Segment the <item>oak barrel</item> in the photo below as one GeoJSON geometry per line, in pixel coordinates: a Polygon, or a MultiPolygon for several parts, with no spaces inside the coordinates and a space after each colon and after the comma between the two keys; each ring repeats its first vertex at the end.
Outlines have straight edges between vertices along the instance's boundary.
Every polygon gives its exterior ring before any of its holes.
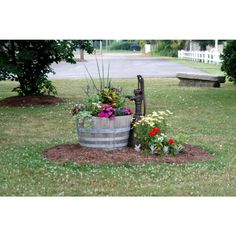
{"type": "Polygon", "coordinates": [[[90,129],[82,128],[77,123],[77,131],[80,145],[84,147],[96,148],[107,149],[119,149],[127,146],[128,142],[129,135],[132,116],[128,115],[126,116],[117,116],[112,120],[108,118],[92,117],[92,126],[90,129]]]}

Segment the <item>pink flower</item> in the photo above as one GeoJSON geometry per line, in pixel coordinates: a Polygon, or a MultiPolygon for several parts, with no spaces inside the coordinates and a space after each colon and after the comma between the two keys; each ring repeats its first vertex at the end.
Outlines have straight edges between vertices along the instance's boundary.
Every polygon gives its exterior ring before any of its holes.
{"type": "Polygon", "coordinates": [[[115,112],[114,108],[108,105],[103,105],[102,109],[101,110],[98,114],[99,117],[106,118],[114,119],[115,117],[114,112],[115,114],[115,112]]]}

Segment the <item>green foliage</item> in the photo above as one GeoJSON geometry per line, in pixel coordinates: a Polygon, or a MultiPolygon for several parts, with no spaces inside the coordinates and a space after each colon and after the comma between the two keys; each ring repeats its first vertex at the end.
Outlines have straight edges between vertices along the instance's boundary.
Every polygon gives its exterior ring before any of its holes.
{"type": "Polygon", "coordinates": [[[131,46],[136,43],[134,42],[136,41],[121,40],[123,41],[115,41],[110,44],[109,49],[112,50],[130,50],[131,46]]]}
{"type": "Polygon", "coordinates": [[[124,108],[124,106],[126,102],[125,97],[121,92],[121,90],[114,88],[104,88],[104,89],[100,91],[97,93],[88,93],[84,100],[83,104],[76,104],[74,108],[72,110],[72,115],[73,115],[77,116],[75,117],[81,119],[80,123],[84,123],[82,121],[84,113],[81,117],[80,115],[81,111],[83,114],[86,110],[91,116],[89,117],[85,117],[85,119],[89,118],[92,116],[99,116],[99,113],[103,111],[105,107],[105,106],[113,109],[114,111],[114,115],[117,116],[127,115],[132,113],[130,109],[128,108],[124,108]]]}
{"type": "Polygon", "coordinates": [[[56,94],[56,89],[48,79],[47,73],[55,73],[50,66],[53,63],[58,63],[63,60],[70,63],[76,63],[74,59],[74,52],[78,43],[91,54],[92,50],[87,41],[83,42],[84,41],[60,40],[2,40],[0,43],[0,80],[10,80],[19,82],[19,86],[18,86],[12,90],[16,92],[21,96],[49,94],[51,93],[56,94]]]}
{"type": "Polygon", "coordinates": [[[194,42],[197,42],[199,44],[200,48],[201,51],[205,51],[208,45],[210,46],[214,46],[215,42],[214,40],[194,40],[194,42]]]}
{"type": "Polygon", "coordinates": [[[84,110],[90,111],[92,115],[97,116],[98,112],[100,111],[101,107],[100,102],[99,104],[100,99],[98,95],[99,94],[89,94],[85,97],[84,102],[85,108],[84,110]]]}
{"type": "Polygon", "coordinates": [[[92,112],[90,111],[81,111],[75,115],[75,117],[79,126],[80,127],[87,128],[91,128],[92,122],[92,112]]]}
{"type": "Polygon", "coordinates": [[[109,74],[110,64],[108,65],[108,69],[107,76],[105,76],[105,70],[104,68],[103,57],[101,61],[102,65],[100,66],[96,56],[96,63],[99,76],[99,85],[97,85],[96,80],[92,76],[86,66],[84,65],[87,72],[90,78],[92,85],[93,90],[91,90],[91,86],[89,82],[84,90],[87,96],[86,97],[83,104],[76,105],[72,110],[72,114],[77,116],[76,117],[81,120],[80,124],[82,125],[82,120],[87,118],[87,122],[91,123],[91,117],[92,116],[98,116],[112,119],[116,116],[131,115],[132,113],[131,109],[124,107],[126,100],[121,88],[116,88],[112,87],[111,80],[109,74]],[[80,116],[80,113],[86,111],[91,115],[90,117],[86,117],[80,116]],[[83,107],[83,109],[80,108],[83,107]]]}
{"type": "Polygon", "coordinates": [[[89,40],[75,40],[74,43],[76,45],[81,49],[87,51],[87,53],[91,54],[92,52],[93,54],[94,49],[92,45],[92,42],[89,40]]]}
{"type": "Polygon", "coordinates": [[[159,42],[158,40],[157,48],[155,52],[156,53],[161,56],[164,56],[177,57],[178,53],[178,49],[179,50],[183,49],[184,46],[186,41],[184,40],[160,40],[159,42]]]}
{"type": "Polygon", "coordinates": [[[182,136],[180,135],[174,139],[167,136],[167,132],[168,128],[166,119],[171,113],[168,109],[165,113],[164,111],[154,112],[144,117],[138,121],[134,125],[134,133],[137,140],[139,144],[138,148],[142,148],[145,153],[149,153],[158,155],[162,156],[168,154],[177,155],[183,148],[182,136]]]}
{"type": "Polygon", "coordinates": [[[230,41],[228,41],[226,46],[223,51],[223,55],[222,53],[221,58],[223,60],[222,64],[221,69],[226,75],[228,77],[229,81],[233,81],[235,85],[236,83],[236,41],[234,40],[230,41]]]}
{"type": "Polygon", "coordinates": [[[124,106],[125,102],[125,98],[118,89],[114,88],[105,88],[101,91],[99,100],[104,104],[107,104],[115,108],[122,108],[124,106]]]}
{"type": "Polygon", "coordinates": [[[150,138],[147,134],[155,127],[161,128],[160,129],[162,133],[166,133],[167,131],[167,123],[165,118],[167,115],[167,113],[164,113],[164,116],[158,112],[154,112],[151,114],[149,114],[144,117],[140,120],[135,123],[134,126],[134,130],[135,136],[138,140],[141,145],[146,148],[148,147],[147,144],[149,140],[150,142],[150,138]]]}

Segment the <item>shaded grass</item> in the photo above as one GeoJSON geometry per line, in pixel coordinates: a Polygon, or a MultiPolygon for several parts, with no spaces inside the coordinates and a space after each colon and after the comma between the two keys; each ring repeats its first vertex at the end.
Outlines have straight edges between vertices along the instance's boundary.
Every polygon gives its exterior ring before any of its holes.
{"type": "MultiPolygon", "coordinates": [[[[0,107],[0,132],[1,136],[0,143],[0,195],[30,196],[41,195],[51,196],[56,195],[68,195],[72,196],[81,195],[140,196],[160,195],[165,196],[187,196],[191,195],[200,196],[219,196],[236,194],[236,135],[236,109],[235,105],[236,93],[236,87],[230,83],[223,84],[221,88],[190,88],[178,87],[178,79],[145,79],[147,102],[147,111],[170,109],[174,114],[169,120],[171,134],[182,132],[189,137],[189,143],[200,146],[214,153],[215,158],[207,162],[194,163],[183,165],[156,164],[134,165],[127,164],[121,165],[102,164],[97,166],[81,165],[71,163],[59,164],[46,160],[41,154],[43,149],[66,143],[76,143],[77,139],[74,121],[69,112],[71,107],[82,99],[84,95],[80,86],[86,86],[86,81],[66,80],[55,81],[59,96],[66,98],[66,102],[56,106],[35,106],[26,108],[0,107]]],[[[114,84],[124,87],[127,94],[131,94],[136,85],[136,79],[114,80],[114,84]]],[[[0,99],[15,95],[9,91],[15,86],[14,82],[0,82],[0,99]]],[[[132,103],[128,104],[133,107],[132,103]]]]}

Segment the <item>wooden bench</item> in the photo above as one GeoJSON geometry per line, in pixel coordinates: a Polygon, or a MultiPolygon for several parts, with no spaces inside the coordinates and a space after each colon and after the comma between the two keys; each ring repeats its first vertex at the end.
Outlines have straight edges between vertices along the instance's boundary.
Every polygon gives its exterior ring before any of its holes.
{"type": "Polygon", "coordinates": [[[179,73],[175,76],[180,80],[179,85],[180,86],[185,86],[204,87],[220,87],[220,83],[224,83],[225,81],[225,76],[218,76],[210,75],[198,74],[180,73],[179,73]]]}

